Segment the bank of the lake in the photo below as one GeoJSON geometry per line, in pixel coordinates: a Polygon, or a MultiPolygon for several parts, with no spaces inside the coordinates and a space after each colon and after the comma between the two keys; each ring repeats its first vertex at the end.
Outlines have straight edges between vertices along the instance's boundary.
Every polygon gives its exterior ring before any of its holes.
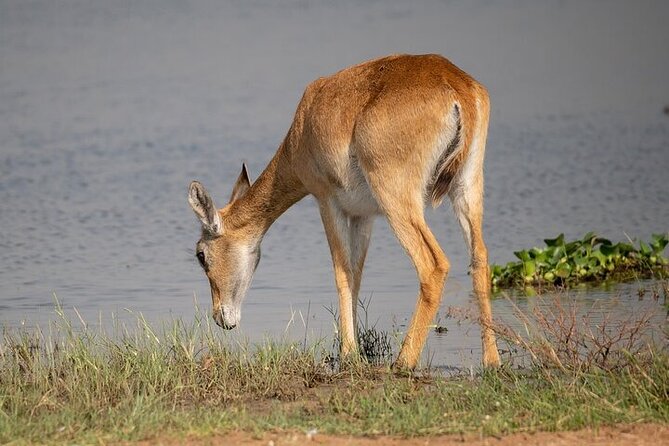
{"type": "MultiPolygon", "coordinates": [[[[139,318],[136,327],[121,327],[113,336],[63,318],[57,324],[37,331],[6,329],[0,348],[0,443],[107,443],[143,441],[212,441],[233,432],[264,438],[267,434],[305,432],[335,435],[406,437],[448,435],[495,437],[516,433],[567,431],[620,424],[653,423],[663,425],[669,422],[669,356],[661,347],[637,344],[632,355],[618,343],[610,343],[611,360],[568,361],[573,352],[560,352],[560,338],[526,337],[526,344],[517,344],[514,356],[529,352],[535,360],[520,370],[509,361],[500,370],[476,370],[447,377],[428,370],[412,373],[392,371],[387,364],[373,366],[363,361],[340,362],[332,356],[331,342],[309,344],[268,342],[251,345],[229,343],[203,319],[190,326],[178,321],[158,329],[139,318]],[[561,359],[559,366],[541,352],[546,342],[561,359]]],[[[643,324],[622,328],[621,337],[632,336],[647,329],[643,324]]]]}

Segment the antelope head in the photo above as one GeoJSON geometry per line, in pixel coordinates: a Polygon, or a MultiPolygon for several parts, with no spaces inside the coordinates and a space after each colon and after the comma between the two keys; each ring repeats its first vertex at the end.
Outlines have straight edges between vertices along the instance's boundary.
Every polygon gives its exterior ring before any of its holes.
{"type": "Polygon", "coordinates": [[[214,321],[224,329],[232,329],[239,323],[241,316],[241,306],[260,258],[260,240],[249,240],[249,236],[244,231],[225,224],[231,213],[232,204],[246,193],[251,186],[245,164],[236,182],[228,205],[221,209],[216,208],[210,196],[201,183],[194,181],[190,184],[188,199],[189,203],[202,225],[202,235],[196,245],[195,254],[209,281],[211,290],[214,321]]]}

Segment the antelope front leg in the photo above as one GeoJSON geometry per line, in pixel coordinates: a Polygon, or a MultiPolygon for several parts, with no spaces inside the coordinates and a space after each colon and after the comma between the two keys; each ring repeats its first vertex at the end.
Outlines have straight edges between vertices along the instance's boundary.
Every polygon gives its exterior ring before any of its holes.
{"type": "Polygon", "coordinates": [[[341,346],[341,355],[345,356],[357,351],[357,345],[355,336],[354,297],[357,297],[356,281],[352,271],[350,229],[349,219],[336,204],[329,200],[324,200],[320,203],[320,212],[330,249],[333,262],[335,278],[339,299],[339,314],[341,346]]]}
{"type": "Polygon", "coordinates": [[[368,249],[373,223],[373,217],[358,217],[349,218],[349,234],[352,270],[353,274],[352,293],[352,299],[351,303],[352,307],[354,329],[357,330],[358,326],[357,321],[357,315],[358,297],[366,254],[368,249]]]}

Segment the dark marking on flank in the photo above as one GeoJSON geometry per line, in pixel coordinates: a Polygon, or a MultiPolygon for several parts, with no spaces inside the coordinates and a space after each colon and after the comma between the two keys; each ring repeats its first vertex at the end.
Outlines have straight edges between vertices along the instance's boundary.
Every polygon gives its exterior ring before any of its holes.
{"type": "Polygon", "coordinates": [[[462,123],[459,105],[455,102],[453,111],[456,122],[456,129],[455,134],[438,160],[431,183],[431,187],[427,189],[431,193],[433,206],[439,203],[442,197],[448,192],[453,176],[449,168],[446,164],[450,157],[460,148],[462,136],[462,123]]]}

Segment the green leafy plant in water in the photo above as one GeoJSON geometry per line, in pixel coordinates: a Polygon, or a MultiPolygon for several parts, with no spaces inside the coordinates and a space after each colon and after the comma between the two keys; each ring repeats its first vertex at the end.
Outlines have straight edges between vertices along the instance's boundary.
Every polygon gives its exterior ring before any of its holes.
{"type": "Polygon", "coordinates": [[[563,233],[553,239],[545,239],[546,248],[535,248],[513,252],[519,260],[502,265],[491,264],[491,276],[493,288],[510,288],[514,287],[525,288],[552,286],[567,287],[583,283],[597,283],[609,280],[623,281],[638,278],[669,278],[669,260],[662,254],[669,241],[669,234],[654,234],[648,243],[640,241],[637,248],[631,243],[621,242],[616,244],[589,231],[581,240],[566,242],[563,233]]]}

